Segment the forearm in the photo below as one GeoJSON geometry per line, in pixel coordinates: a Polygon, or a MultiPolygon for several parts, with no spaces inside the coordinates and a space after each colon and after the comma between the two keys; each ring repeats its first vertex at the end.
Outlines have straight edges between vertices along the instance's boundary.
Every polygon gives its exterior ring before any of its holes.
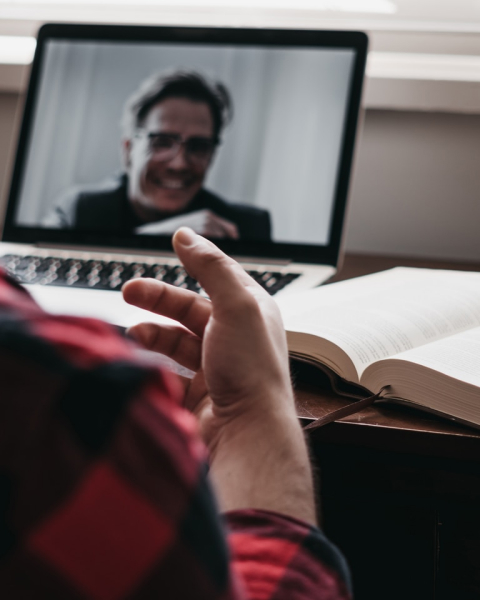
{"type": "Polygon", "coordinates": [[[253,508],[273,511],[306,521],[312,524],[316,523],[316,515],[311,468],[303,433],[293,409],[280,409],[274,414],[260,414],[253,418],[247,414],[242,423],[236,422],[221,432],[221,439],[212,456],[210,473],[219,498],[221,509],[225,511],[253,508]]]}

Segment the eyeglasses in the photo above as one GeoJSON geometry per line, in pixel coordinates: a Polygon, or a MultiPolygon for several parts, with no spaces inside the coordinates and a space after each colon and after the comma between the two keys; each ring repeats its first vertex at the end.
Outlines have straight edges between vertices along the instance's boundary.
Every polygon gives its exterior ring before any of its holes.
{"type": "Polygon", "coordinates": [[[200,165],[206,165],[210,160],[215,149],[219,142],[214,138],[199,136],[194,136],[183,140],[179,134],[159,133],[154,132],[146,134],[148,141],[150,151],[154,154],[156,159],[165,162],[172,160],[179,152],[183,146],[186,159],[192,163],[200,165]]]}

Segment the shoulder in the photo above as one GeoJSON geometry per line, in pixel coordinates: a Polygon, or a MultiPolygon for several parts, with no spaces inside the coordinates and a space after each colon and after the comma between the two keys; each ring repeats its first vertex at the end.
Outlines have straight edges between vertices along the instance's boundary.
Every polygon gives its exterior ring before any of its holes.
{"type": "Polygon", "coordinates": [[[53,208],[42,220],[42,224],[47,227],[58,228],[70,228],[82,226],[85,215],[88,219],[87,225],[91,224],[93,218],[103,213],[111,214],[111,208],[121,200],[126,194],[126,176],[113,176],[98,183],[87,185],[74,185],[65,190],[57,199],[53,208]]]}
{"type": "MultiPolygon", "coordinates": [[[[199,591],[214,589],[217,582],[204,565],[214,564],[221,571],[223,588],[214,598],[226,597],[229,570],[227,552],[221,526],[206,478],[206,452],[200,441],[193,416],[180,407],[180,387],[173,377],[136,355],[133,345],[101,321],[49,315],[43,312],[25,290],[0,273],[0,305],[8,322],[0,323],[0,375],[2,382],[0,433],[3,444],[0,454],[15,503],[15,522],[6,513],[0,515],[14,543],[2,558],[14,560],[15,570],[3,572],[0,584],[0,597],[11,597],[7,590],[17,589],[19,574],[28,573],[21,585],[26,597],[48,597],[48,590],[61,589],[65,598],[78,593],[72,582],[88,590],[98,579],[98,565],[108,554],[109,564],[134,597],[161,597],[163,590],[182,589],[177,597],[191,598],[199,591]],[[189,574],[181,585],[172,574],[181,571],[189,574]],[[32,573],[28,563],[32,554],[39,567],[32,573]],[[136,561],[138,576],[132,577],[132,560],[136,561]],[[75,566],[76,579],[71,579],[70,564],[75,566]],[[78,530],[87,522],[87,533],[78,530]],[[29,491],[36,489],[34,500],[29,491]],[[75,543],[81,538],[83,547],[75,543]]],[[[106,578],[102,594],[113,595],[106,578]]],[[[118,576],[115,581],[115,595],[119,595],[118,576]]]]}
{"type": "Polygon", "coordinates": [[[76,227],[88,229],[117,229],[121,228],[123,219],[123,213],[127,200],[127,180],[125,175],[110,178],[96,185],[81,189],[77,193],[74,210],[74,223],[76,227]]]}
{"type": "Polygon", "coordinates": [[[120,197],[126,196],[127,182],[125,174],[118,176],[114,176],[104,180],[94,185],[86,186],[76,189],[76,204],[80,206],[93,206],[94,203],[101,202],[108,204],[110,202],[114,201],[120,197]]]}

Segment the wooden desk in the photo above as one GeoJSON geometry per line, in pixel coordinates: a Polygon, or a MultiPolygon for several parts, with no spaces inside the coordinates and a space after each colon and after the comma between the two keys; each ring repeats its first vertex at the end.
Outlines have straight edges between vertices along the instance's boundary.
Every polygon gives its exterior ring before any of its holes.
{"type": "MultiPolygon", "coordinates": [[[[405,407],[374,405],[352,416],[313,431],[310,435],[313,458],[320,472],[320,496],[323,527],[329,537],[343,550],[352,569],[356,600],[480,600],[480,431],[405,407]]],[[[343,267],[334,280],[341,280],[398,266],[445,268],[480,271],[480,264],[446,263],[408,259],[347,255],[343,267]]],[[[317,417],[345,405],[345,401],[324,387],[296,382],[297,411],[300,417],[317,417]]]]}

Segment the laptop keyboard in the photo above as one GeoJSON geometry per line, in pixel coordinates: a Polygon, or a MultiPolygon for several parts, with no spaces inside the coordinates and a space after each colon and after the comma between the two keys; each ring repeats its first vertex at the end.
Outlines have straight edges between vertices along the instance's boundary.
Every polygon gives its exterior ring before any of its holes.
{"type": "MultiPolygon", "coordinates": [[[[5,267],[7,271],[21,282],[28,284],[55,285],[119,291],[124,283],[129,280],[140,277],[149,277],[200,293],[204,292],[197,281],[190,277],[182,266],[177,266],[162,264],[148,264],[140,262],[130,263],[117,261],[83,260],[72,258],[24,256],[10,254],[0,257],[0,264],[5,267]]],[[[286,273],[249,270],[249,274],[272,295],[276,293],[298,277],[299,273],[286,273]]]]}

